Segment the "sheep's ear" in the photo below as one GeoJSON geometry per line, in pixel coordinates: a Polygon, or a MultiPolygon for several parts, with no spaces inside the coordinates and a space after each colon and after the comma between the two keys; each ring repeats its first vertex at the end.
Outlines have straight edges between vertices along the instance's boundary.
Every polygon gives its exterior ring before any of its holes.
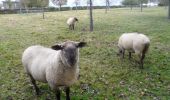
{"type": "Polygon", "coordinates": [[[58,44],[51,47],[51,48],[55,50],[62,50],[63,48],[63,46],[58,44]]]}
{"type": "Polygon", "coordinates": [[[86,42],[79,42],[77,45],[78,48],[82,48],[82,47],[86,46],[86,42]]]}

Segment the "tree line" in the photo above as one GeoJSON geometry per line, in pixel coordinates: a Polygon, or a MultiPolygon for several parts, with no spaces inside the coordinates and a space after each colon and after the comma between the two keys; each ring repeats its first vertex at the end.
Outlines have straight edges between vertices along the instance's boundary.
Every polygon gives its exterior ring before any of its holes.
{"type": "Polygon", "coordinates": [[[49,2],[48,0],[20,0],[20,2],[21,6],[25,8],[30,7],[28,8],[35,7],[43,7],[48,6],[49,2]]]}
{"type": "MultiPolygon", "coordinates": [[[[143,9],[143,4],[147,4],[149,2],[158,2],[158,0],[123,0],[122,4],[126,6],[130,6],[131,9],[131,11],[134,6],[140,6],[141,8],[141,13],[143,9]]],[[[161,0],[160,0],[161,2],[163,1],[161,0]]]]}
{"type": "MultiPolygon", "coordinates": [[[[19,0],[20,6],[23,8],[30,8],[35,7],[39,8],[42,7],[48,7],[49,1],[50,0],[19,0]]],[[[52,3],[55,5],[60,7],[60,9],[62,5],[66,4],[67,0],[52,0],[52,3]]],[[[6,0],[6,1],[9,6],[9,9],[12,2],[12,0],[6,0]]]]}
{"type": "Polygon", "coordinates": [[[143,3],[149,3],[150,2],[154,3],[154,2],[158,3],[159,6],[168,6],[169,0],[123,0],[122,3],[124,5],[132,6],[136,5],[140,5],[141,3],[145,4],[143,3]]]}
{"type": "Polygon", "coordinates": [[[131,11],[134,6],[140,6],[141,7],[141,11],[142,13],[143,5],[144,3],[153,2],[157,2],[159,6],[169,6],[168,11],[168,17],[170,20],[170,0],[123,0],[122,3],[122,4],[126,6],[130,6],[131,9],[131,11]]]}

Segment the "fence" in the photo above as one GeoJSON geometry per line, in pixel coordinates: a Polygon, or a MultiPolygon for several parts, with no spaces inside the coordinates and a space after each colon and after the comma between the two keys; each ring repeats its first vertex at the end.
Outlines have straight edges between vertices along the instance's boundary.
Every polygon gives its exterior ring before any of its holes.
{"type": "MultiPolygon", "coordinates": [[[[24,8],[18,9],[6,9],[0,10],[0,14],[9,14],[24,13],[38,13],[43,12],[43,9],[46,13],[47,12],[59,11],[59,8],[54,8],[48,7],[50,8],[42,8],[44,9],[40,8],[34,8],[22,9],[24,8]]],[[[77,8],[75,7],[63,7],[62,6],[61,11],[76,10],[76,9],[79,10],[84,10],[88,9],[88,6],[78,6],[77,8]]],[[[105,6],[93,6],[93,9],[105,9],[105,6]]],[[[110,8],[119,8],[123,6],[121,6],[110,6],[110,8]]]]}

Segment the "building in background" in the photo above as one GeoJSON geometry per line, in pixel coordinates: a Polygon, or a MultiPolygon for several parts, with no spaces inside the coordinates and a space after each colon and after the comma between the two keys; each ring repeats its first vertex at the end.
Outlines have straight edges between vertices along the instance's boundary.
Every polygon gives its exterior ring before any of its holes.
{"type": "Polygon", "coordinates": [[[7,0],[0,0],[0,2],[1,8],[0,9],[18,9],[20,8],[20,4],[19,0],[11,0],[10,2],[7,0]]]}
{"type": "Polygon", "coordinates": [[[3,1],[2,7],[4,7],[1,9],[19,9],[20,8],[20,4],[19,1],[12,1],[11,0],[10,5],[8,1],[3,1]]]}

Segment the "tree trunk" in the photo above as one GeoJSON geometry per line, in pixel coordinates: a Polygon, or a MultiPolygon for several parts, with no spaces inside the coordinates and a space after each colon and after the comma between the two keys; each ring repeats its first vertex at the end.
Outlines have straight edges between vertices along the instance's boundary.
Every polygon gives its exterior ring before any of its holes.
{"type": "Polygon", "coordinates": [[[76,6],[76,13],[77,11],[78,7],[77,9],[77,3],[76,6]]]}
{"type": "Polygon", "coordinates": [[[29,7],[27,7],[26,10],[27,13],[29,13],[29,7]]]}
{"type": "Polygon", "coordinates": [[[20,15],[22,12],[22,10],[20,6],[20,15]]]}
{"type": "Polygon", "coordinates": [[[141,0],[141,5],[140,3],[141,9],[141,13],[143,10],[143,2],[141,0]]]}
{"type": "Polygon", "coordinates": [[[90,31],[93,31],[93,21],[92,8],[92,0],[90,0],[90,31]]]}
{"type": "Polygon", "coordinates": [[[106,4],[105,13],[108,13],[106,12],[110,9],[110,5],[109,0],[106,0],[106,4]]]}
{"type": "Polygon", "coordinates": [[[170,0],[169,0],[169,4],[168,15],[168,19],[170,19],[170,0]]]}
{"type": "Polygon", "coordinates": [[[45,19],[44,10],[43,6],[42,9],[43,19],[45,19]]]}
{"type": "Polygon", "coordinates": [[[107,13],[108,8],[107,1],[108,0],[106,0],[106,4],[105,13],[107,13]]]}
{"type": "Polygon", "coordinates": [[[110,10],[110,2],[111,1],[107,0],[107,2],[108,6],[107,4],[108,10],[110,10]]]}
{"type": "Polygon", "coordinates": [[[132,11],[132,9],[133,5],[131,4],[130,6],[132,11]]]}
{"type": "Polygon", "coordinates": [[[59,11],[61,11],[61,3],[59,6],[59,11]]]}
{"type": "Polygon", "coordinates": [[[89,9],[88,4],[87,2],[87,11],[89,9]]]}

